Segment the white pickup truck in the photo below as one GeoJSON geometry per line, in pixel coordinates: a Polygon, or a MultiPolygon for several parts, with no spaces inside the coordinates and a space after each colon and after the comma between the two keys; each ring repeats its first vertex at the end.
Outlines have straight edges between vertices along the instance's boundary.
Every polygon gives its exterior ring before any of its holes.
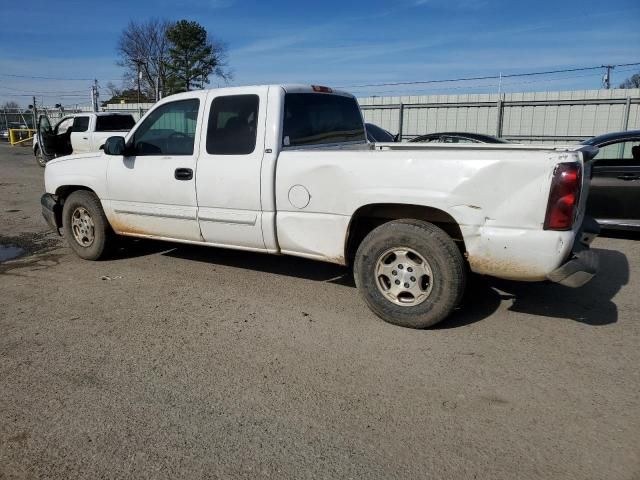
{"type": "Polygon", "coordinates": [[[354,96],[322,86],[273,85],[204,90],[173,95],[158,102],[125,137],[109,137],[102,152],[67,156],[48,162],[45,173],[46,192],[41,199],[44,218],[60,233],[61,228],[71,248],[82,258],[95,260],[104,256],[118,235],[168,240],[193,244],[299,256],[353,267],[356,283],[370,309],[387,322],[415,328],[426,328],[446,318],[461,300],[468,271],[522,281],[551,280],[575,288],[587,282],[597,271],[597,258],[587,245],[598,232],[597,225],[583,217],[591,169],[589,160],[598,150],[583,146],[560,148],[524,145],[367,143],[360,109],[354,96]]]}
{"type": "Polygon", "coordinates": [[[128,132],[136,124],[132,114],[111,112],[98,112],[96,113],[82,113],[69,115],[62,118],[52,127],[49,119],[45,115],[39,118],[37,133],[33,143],[33,151],[39,165],[44,167],[50,159],[74,153],[96,152],[103,147],[106,139],[114,135],[128,132]]]}

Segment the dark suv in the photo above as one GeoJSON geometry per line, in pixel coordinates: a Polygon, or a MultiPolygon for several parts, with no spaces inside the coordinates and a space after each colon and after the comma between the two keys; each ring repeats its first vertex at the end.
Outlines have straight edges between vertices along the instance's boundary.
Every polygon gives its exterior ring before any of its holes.
{"type": "Polygon", "coordinates": [[[596,146],[600,149],[594,161],[593,174],[587,206],[587,213],[593,217],[605,228],[631,230],[640,230],[640,130],[606,134],[586,140],[583,144],[596,146]]]}

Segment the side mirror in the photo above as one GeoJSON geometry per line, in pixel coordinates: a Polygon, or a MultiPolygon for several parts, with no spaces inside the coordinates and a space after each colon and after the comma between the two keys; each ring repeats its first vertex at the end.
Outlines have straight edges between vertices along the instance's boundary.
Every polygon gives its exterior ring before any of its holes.
{"type": "Polygon", "coordinates": [[[126,152],[126,146],[124,137],[120,136],[113,136],[106,139],[104,146],[104,150],[105,154],[109,155],[120,156],[124,156],[126,152]]]}

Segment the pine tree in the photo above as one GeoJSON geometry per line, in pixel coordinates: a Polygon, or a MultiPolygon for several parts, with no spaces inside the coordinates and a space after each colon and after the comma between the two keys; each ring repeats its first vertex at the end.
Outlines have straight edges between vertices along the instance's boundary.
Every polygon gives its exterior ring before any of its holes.
{"type": "Polygon", "coordinates": [[[204,27],[194,21],[180,20],[167,29],[167,38],[170,42],[167,69],[169,76],[168,82],[171,93],[187,91],[197,88],[203,88],[205,84],[209,84],[209,76],[213,74],[226,80],[230,78],[230,74],[225,70],[226,64],[225,59],[226,49],[223,44],[211,42],[204,27]]]}

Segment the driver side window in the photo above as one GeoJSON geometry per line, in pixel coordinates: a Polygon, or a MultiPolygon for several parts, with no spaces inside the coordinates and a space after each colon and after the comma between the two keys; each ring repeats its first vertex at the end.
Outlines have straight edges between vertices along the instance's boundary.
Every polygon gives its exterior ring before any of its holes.
{"type": "Polygon", "coordinates": [[[167,103],[157,108],[147,117],[134,134],[133,143],[134,152],[136,156],[155,155],[193,155],[194,143],[199,104],[199,99],[188,99],[167,103]]]}
{"type": "Polygon", "coordinates": [[[60,121],[56,127],[55,135],[63,135],[69,132],[67,131],[72,127],[74,120],[73,116],[60,121]]]}

